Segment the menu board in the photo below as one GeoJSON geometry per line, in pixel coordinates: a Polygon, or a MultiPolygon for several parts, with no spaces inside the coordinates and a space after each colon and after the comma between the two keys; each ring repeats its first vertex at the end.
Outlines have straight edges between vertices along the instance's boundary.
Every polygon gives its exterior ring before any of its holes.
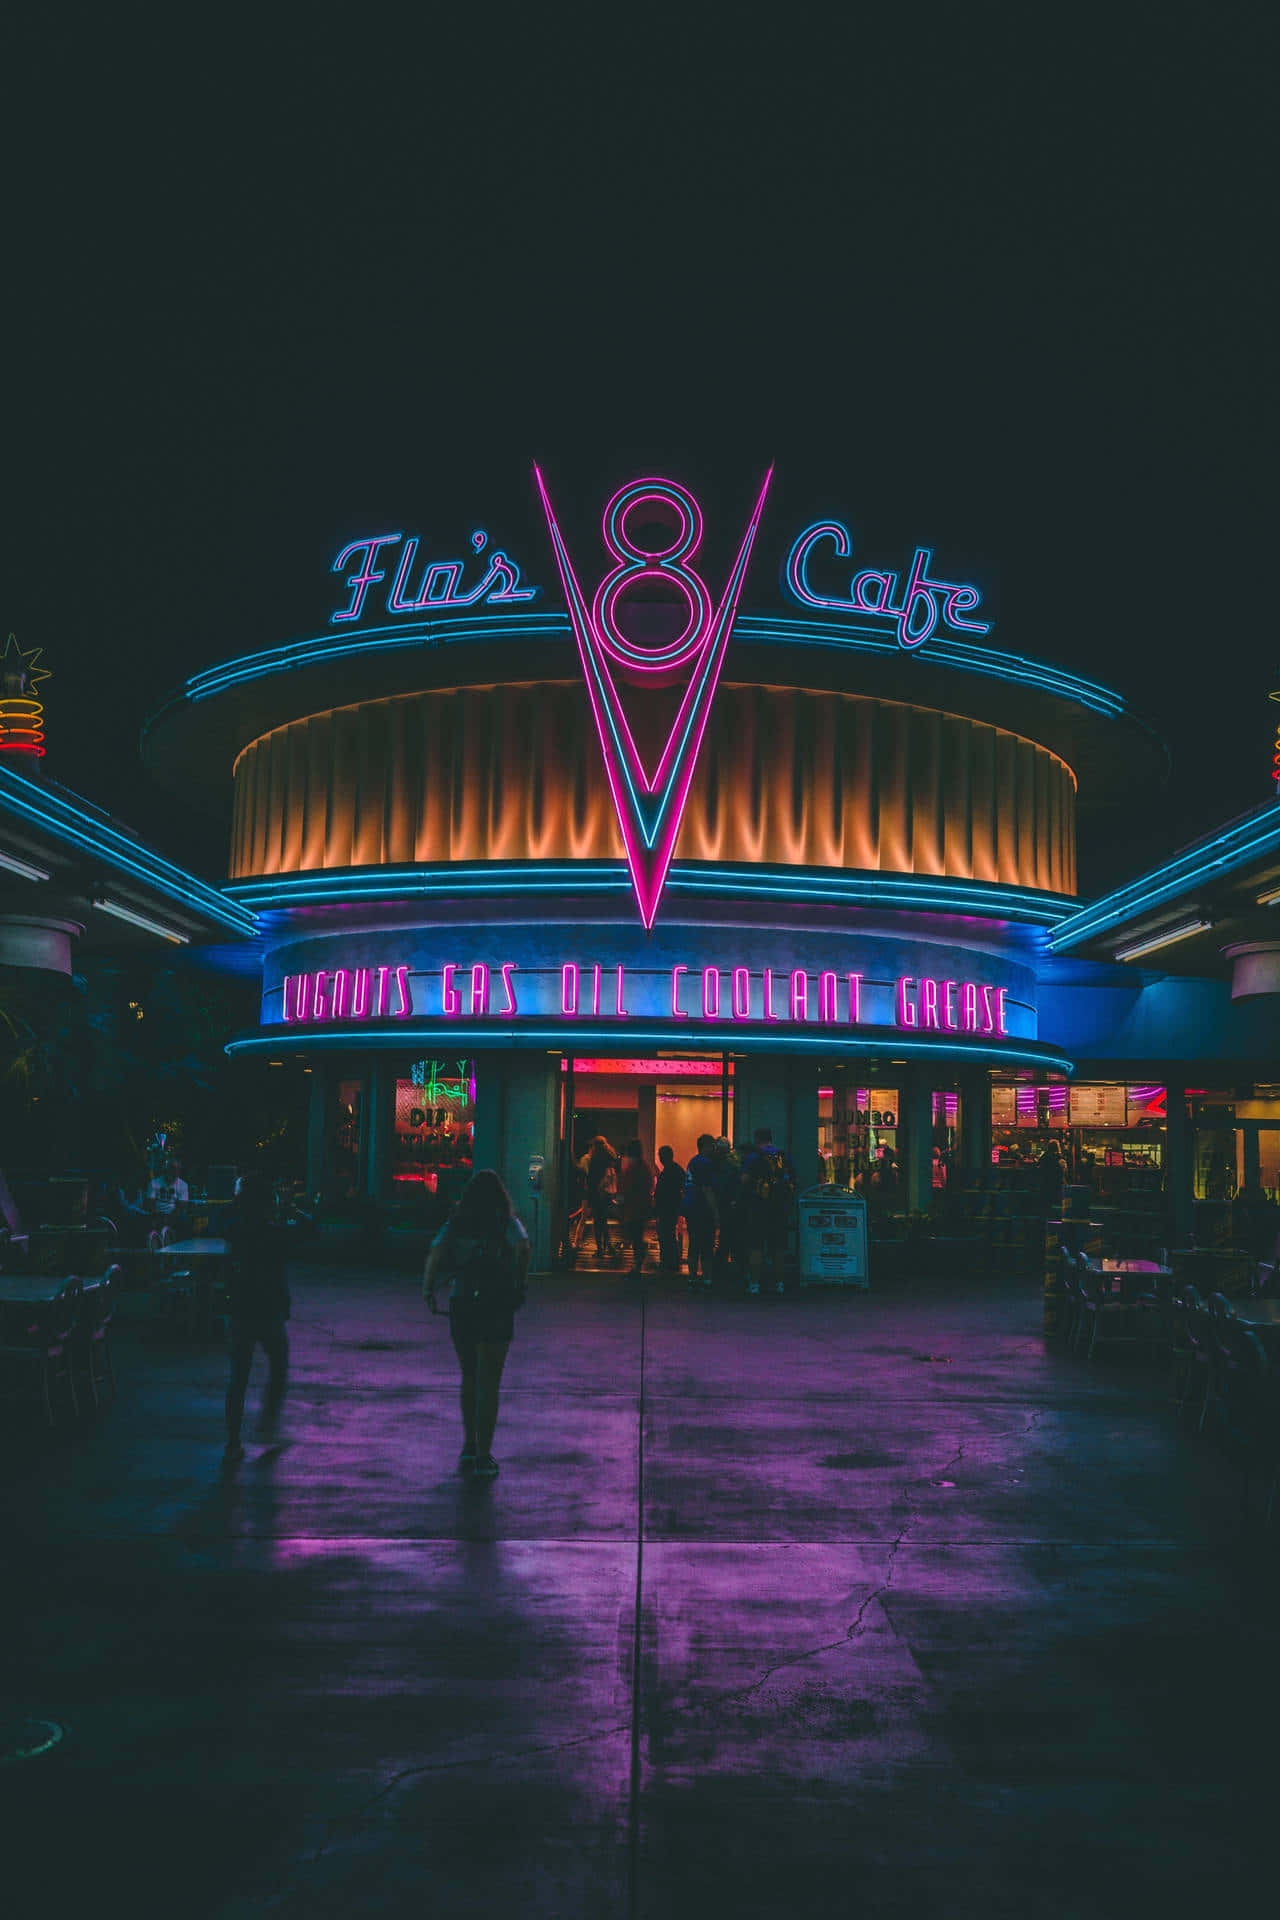
{"type": "Polygon", "coordinates": [[[1070,1109],[1072,1125],[1098,1127],[1124,1127],[1126,1123],[1126,1089],[1124,1085],[1073,1085],[1070,1090],[1070,1109]]]}
{"type": "Polygon", "coordinates": [[[1012,1126],[1017,1124],[1017,1088],[1012,1085],[993,1085],[991,1089],[991,1114],[992,1124],[998,1126],[1012,1126]]]}
{"type": "Polygon", "coordinates": [[[866,1203],[861,1193],[832,1185],[810,1188],[798,1196],[798,1252],[803,1283],[822,1282],[867,1288],[869,1284],[866,1203]]]}

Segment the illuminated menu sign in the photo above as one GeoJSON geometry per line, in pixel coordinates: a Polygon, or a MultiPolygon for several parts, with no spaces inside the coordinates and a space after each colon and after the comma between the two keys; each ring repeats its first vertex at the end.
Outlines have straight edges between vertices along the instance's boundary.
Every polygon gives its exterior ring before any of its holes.
{"type": "Polygon", "coordinates": [[[1073,1085],[1070,1094],[1072,1124],[1099,1127],[1124,1127],[1126,1123],[1126,1089],[1124,1085],[1073,1085]]]}

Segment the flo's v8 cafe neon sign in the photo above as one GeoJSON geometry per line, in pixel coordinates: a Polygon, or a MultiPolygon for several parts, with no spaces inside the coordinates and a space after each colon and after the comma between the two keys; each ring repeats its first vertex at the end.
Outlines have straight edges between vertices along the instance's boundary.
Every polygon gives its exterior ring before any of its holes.
{"type": "MultiPolygon", "coordinates": [[[[586,685],[641,919],[647,930],[654,923],[721,674],[773,470],[766,472],[718,602],[694,564],[704,531],[701,509],[690,491],[668,478],[640,478],[620,488],[605,505],[602,524],[603,546],[611,563],[592,592],[580,582],[541,470],[534,473],[586,685]],[[682,687],[675,719],[657,753],[642,754],[619,680],[638,688],[682,687]],[[627,594],[656,586],[684,607],[680,633],[653,643],[627,633],[618,616],[627,594]],[[654,520],[663,522],[666,543],[652,545],[654,520]]],[[[837,561],[852,559],[853,541],[847,527],[835,520],[812,524],[794,541],[783,567],[783,587],[803,606],[886,623],[903,649],[917,650],[940,629],[985,635],[991,623],[974,616],[981,597],[977,587],[931,576],[931,549],[918,547],[904,582],[896,572],[869,567],[853,573],[845,598],[825,588],[840,575],[825,552],[810,573],[814,552],[830,543],[837,561]]],[[[333,571],[344,575],[349,598],[328,617],[335,626],[354,626],[364,618],[372,589],[386,587],[385,611],[393,616],[428,615],[478,608],[512,610],[528,604],[541,589],[523,585],[520,568],[501,547],[486,554],[488,535],[477,529],[467,559],[419,559],[420,538],[399,531],[375,534],[346,545],[333,561],[333,571]],[[468,563],[476,563],[478,578],[466,575],[468,563]]]]}
{"type": "Polygon", "coordinates": [[[626,1020],[635,1013],[648,1020],[842,1026],[891,1023],[903,1030],[1003,1038],[1008,1036],[1007,988],[976,980],[901,975],[892,981],[870,981],[860,972],[673,966],[668,976],[619,966],[568,961],[520,986],[516,962],[447,964],[432,972],[415,974],[408,963],[320,970],[284,976],[281,986],[283,1023],[292,1025],[324,1021],[362,1022],[417,1017],[460,1022],[558,1016],[565,1020],[626,1020]]]}

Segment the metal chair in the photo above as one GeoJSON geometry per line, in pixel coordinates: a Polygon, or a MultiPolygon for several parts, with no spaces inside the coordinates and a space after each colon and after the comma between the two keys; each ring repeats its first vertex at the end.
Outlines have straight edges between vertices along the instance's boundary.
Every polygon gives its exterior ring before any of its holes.
{"type": "Polygon", "coordinates": [[[109,1334],[116,1302],[117,1289],[124,1274],[119,1264],[111,1266],[98,1283],[82,1290],[81,1307],[76,1329],[73,1358],[82,1368],[96,1409],[103,1404],[105,1387],[109,1387],[112,1400],[116,1395],[116,1383],[111,1355],[109,1334]]]}
{"type": "Polygon", "coordinates": [[[1226,1409],[1225,1400],[1229,1377],[1237,1364],[1235,1357],[1237,1343],[1234,1336],[1243,1331],[1235,1326],[1235,1309],[1221,1292],[1215,1292],[1207,1303],[1209,1335],[1209,1371],[1199,1425],[1202,1431],[1211,1410],[1220,1426],[1225,1422],[1226,1409]]]}
{"type": "Polygon", "coordinates": [[[1077,1274],[1076,1255],[1065,1245],[1059,1242],[1060,1272],[1062,1284],[1062,1337],[1069,1352],[1074,1349],[1081,1312],[1077,1274]]]}
{"type": "Polygon", "coordinates": [[[43,1403],[49,1427],[57,1425],[53,1396],[59,1382],[64,1381],[73,1417],[79,1414],[72,1346],[80,1309],[81,1281],[73,1276],[68,1278],[53,1298],[46,1302],[10,1304],[6,1309],[0,1333],[0,1365],[21,1374],[28,1371],[43,1403]]]}
{"type": "Polygon", "coordinates": [[[1144,1336],[1135,1329],[1138,1303],[1112,1294],[1107,1276],[1095,1270],[1082,1260],[1081,1283],[1086,1313],[1091,1329],[1085,1359],[1090,1362],[1100,1346],[1120,1346],[1135,1347],[1143,1343],[1144,1336]]]}
{"type": "Polygon", "coordinates": [[[1210,1310],[1193,1286],[1183,1287],[1184,1331],[1189,1352],[1189,1362],[1183,1392],[1178,1404],[1179,1415],[1194,1402],[1193,1411],[1197,1412],[1197,1427],[1202,1429],[1213,1390],[1216,1350],[1210,1310]]]}
{"type": "Polygon", "coordinates": [[[1221,1321],[1220,1332],[1227,1355],[1220,1400],[1222,1437],[1242,1465],[1242,1509],[1247,1510],[1250,1486],[1257,1472],[1265,1477],[1267,1488],[1263,1525],[1270,1528],[1280,1479],[1280,1380],[1256,1334],[1232,1317],[1221,1321]]]}
{"type": "Polygon", "coordinates": [[[1191,1308],[1200,1306],[1200,1298],[1195,1288],[1188,1285],[1179,1288],[1176,1281],[1171,1284],[1171,1308],[1169,1358],[1171,1365],[1171,1397],[1180,1416],[1188,1394],[1195,1367],[1195,1350],[1188,1335],[1187,1318],[1191,1308]]]}

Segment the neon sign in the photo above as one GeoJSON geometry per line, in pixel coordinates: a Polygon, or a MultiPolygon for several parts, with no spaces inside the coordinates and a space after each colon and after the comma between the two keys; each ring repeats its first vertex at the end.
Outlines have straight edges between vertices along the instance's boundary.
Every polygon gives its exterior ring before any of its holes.
{"type": "Polygon", "coordinates": [[[619,490],[606,505],[603,520],[604,545],[618,564],[602,579],[589,609],[562,537],[540,469],[534,469],[579,652],[642,923],[652,928],[718,682],[752,548],[772,476],[768,470],[717,610],[700,575],[689,564],[701,543],[702,517],[694,496],[673,482],[654,478],[637,480],[619,490]],[[666,682],[682,668],[690,668],[688,683],[662,753],[652,771],[646,768],[626,718],[610,661],[649,685],[666,682]],[[680,636],[654,648],[627,637],[616,627],[615,610],[622,595],[644,580],[660,582],[678,592],[688,611],[680,636]],[[640,506],[660,507],[677,522],[674,536],[667,546],[640,548],[628,533],[628,522],[640,506]]]}
{"type": "MultiPolygon", "coordinates": [[[[489,555],[486,571],[473,587],[464,591],[460,584],[465,560],[427,561],[415,583],[414,574],[420,539],[397,532],[368,537],[349,544],[337,555],[331,570],[338,574],[354,562],[359,562],[344,584],[352,590],[348,605],[330,615],[330,624],[348,624],[360,620],[369,589],[386,579],[390,564],[379,565],[381,552],[403,543],[392,586],[386,600],[386,611],[395,614],[433,612],[476,605],[481,602],[500,607],[531,602],[541,590],[536,587],[520,587],[520,567],[500,548],[489,555]]],[[[482,554],[489,536],[482,528],[471,534],[472,558],[482,554]]]]}
{"type": "Polygon", "coordinates": [[[0,752],[20,753],[29,757],[44,757],[43,704],[33,696],[36,683],[50,677],[48,671],[35,665],[43,650],[40,646],[24,652],[10,632],[0,660],[0,752]]]}
{"type": "Polygon", "coordinates": [[[982,596],[975,586],[931,579],[927,573],[933,550],[916,547],[912,565],[898,599],[898,573],[874,568],[855,572],[845,599],[820,594],[809,584],[808,571],[811,552],[820,542],[833,541],[837,559],[851,559],[854,545],[848,529],[838,521],[813,524],[798,536],[781,571],[784,588],[803,606],[860,614],[892,623],[899,646],[912,651],[925,644],[941,623],[957,632],[988,633],[991,622],[964,617],[978,608],[982,596]]]}
{"type": "MultiPolygon", "coordinates": [[[[876,1024],[868,989],[892,990],[893,1023],[900,1029],[1008,1038],[1007,987],[967,979],[903,976],[872,984],[862,972],[847,971],[674,965],[658,991],[654,971],[628,967],[570,960],[552,969],[523,1015],[544,1019],[549,1012],[566,1021],[628,1020],[634,1011],[666,1021],[841,1026],[876,1024]],[[627,1005],[633,985],[645,1007],[627,1005]],[[657,990],[660,1004],[656,1017],[651,1007],[657,990]]],[[[415,1012],[452,1021],[501,1020],[521,1016],[514,962],[447,963],[437,970],[438,989],[423,988],[416,1006],[408,963],[323,970],[285,976],[282,985],[282,1019],[285,1025],[336,1020],[404,1019],[415,1012]]]]}
{"type": "Polygon", "coordinates": [[[413,1010],[408,964],[325,970],[285,976],[282,985],[282,1019],[285,1024],[328,1019],[406,1018],[413,1010]],[[396,1005],[389,1004],[394,986],[396,1005]]]}

